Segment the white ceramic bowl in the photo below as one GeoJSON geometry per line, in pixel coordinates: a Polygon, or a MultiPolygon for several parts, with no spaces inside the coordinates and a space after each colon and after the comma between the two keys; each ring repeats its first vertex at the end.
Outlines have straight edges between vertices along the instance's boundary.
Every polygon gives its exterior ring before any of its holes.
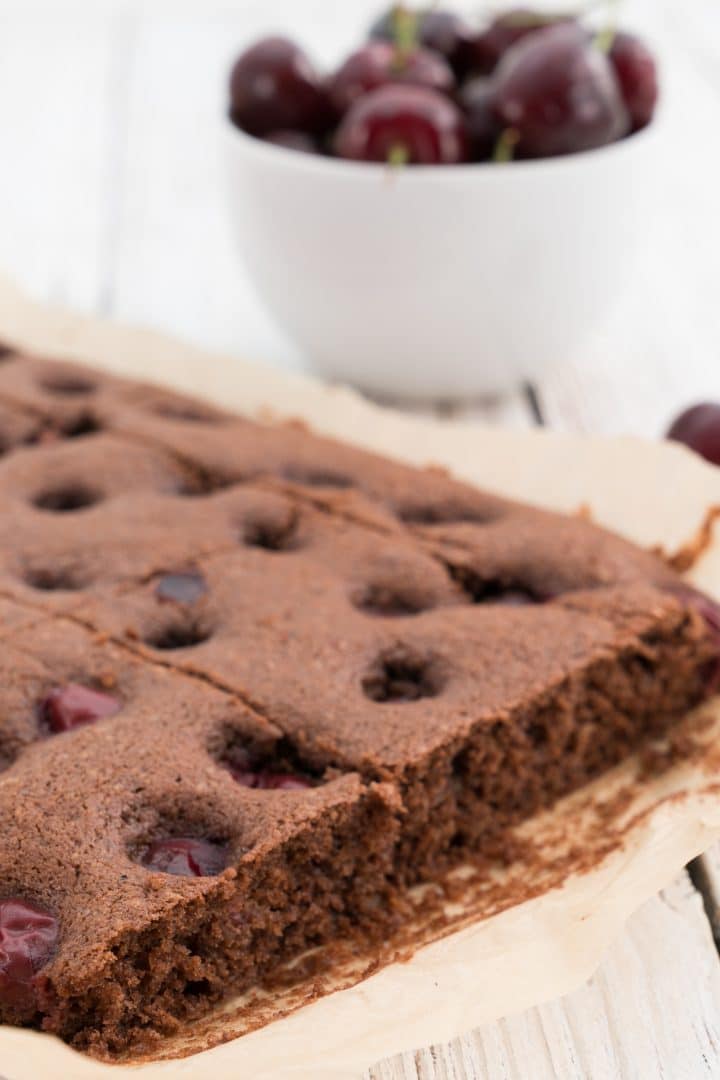
{"type": "Polygon", "coordinates": [[[637,251],[648,232],[656,126],[611,146],[572,156],[529,162],[396,169],[318,157],[276,147],[245,135],[227,121],[224,132],[230,204],[242,256],[266,305],[319,373],[375,393],[408,398],[454,398],[501,392],[537,375],[545,363],[572,354],[602,321],[632,279],[637,251]]]}

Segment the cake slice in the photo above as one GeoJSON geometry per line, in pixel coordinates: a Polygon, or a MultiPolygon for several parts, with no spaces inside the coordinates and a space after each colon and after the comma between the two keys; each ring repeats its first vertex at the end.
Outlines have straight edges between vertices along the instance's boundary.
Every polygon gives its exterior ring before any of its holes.
{"type": "Polygon", "coordinates": [[[135,659],[124,650],[98,642],[85,630],[58,617],[20,633],[0,652],[0,762],[6,768],[0,779],[0,1020],[35,1025],[100,1054],[145,1046],[227,994],[246,989],[308,949],[338,937],[362,933],[367,940],[382,934],[394,923],[389,880],[400,802],[390,786],[364,783],[355,773],[309,769],[278,730],[232,698],[198,681],[135,659]]]}

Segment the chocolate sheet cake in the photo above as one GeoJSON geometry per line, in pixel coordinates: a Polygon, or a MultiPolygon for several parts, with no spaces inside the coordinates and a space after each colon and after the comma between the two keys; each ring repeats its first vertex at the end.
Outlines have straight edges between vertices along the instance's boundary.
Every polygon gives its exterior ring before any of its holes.
{"type": "Polygon", "coordinates": [[[512,826],[626,757],[646,739],[660,735],[716,686],[720,648],[708,605],[656,557],[582,520],[564,518],[476,491],[435,469],[416,470],[314,435],[301,426],[255,424],[175,393],[6,349],[0,363],[0,1020],[55,1032],[78,1047],[105,1055],[145,1046],[225,996],[261,982],[306,950],[347,934],[364,943],[390,933],[403,912],[403,890],[465,860],[510,858],[512,826]]]}

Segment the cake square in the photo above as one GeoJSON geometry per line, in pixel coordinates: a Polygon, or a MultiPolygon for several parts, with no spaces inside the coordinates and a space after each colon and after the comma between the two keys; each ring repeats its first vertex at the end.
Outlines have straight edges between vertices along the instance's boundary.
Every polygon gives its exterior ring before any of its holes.
{"type": "Polygon", "coordinates": [[[400,805],[394,790],[381,784],[368,784],[352,773],[308,771],[281,732],[231,697],[199,681],[139,659],[59,617],[36,626],[0,653],[0,750],[6,770],[0,783],[0,879],[3,883],[0,924],[4,932],[19,903],[44,916],[43,933],[52,937],[52,951],[36,977],[23,966],[22,941],[4,938],[0,954],[0,1016],[4,1022],[37,1023],[81,1047],[103,1052],[148,1044],[223,996],[259,981],[268,970],[333,937],[362,931],[381,935],[392,922],[388,883],[400,805]]]}

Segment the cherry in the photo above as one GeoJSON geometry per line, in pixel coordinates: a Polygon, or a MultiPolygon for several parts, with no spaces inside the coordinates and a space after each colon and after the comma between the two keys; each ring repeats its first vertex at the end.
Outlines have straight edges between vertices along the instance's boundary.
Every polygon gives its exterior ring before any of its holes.
{"type": "Polygon", "coordinates": [[[173,602],[181,604],[193,604],[208,593],[208,588],[203,575],[196,571],[166,574],[158,581],[155,592],[159,600],[173,602]]]}
{"type": "Polygon", "coordinates": [[[240,748],[235,748],[226,763],[230,773],[235,781],[245,787],[262,790],[299,790],[313,787],[311,780],[298,774],[283,773],[257,767],[253,762],[248,752],[240,748]]]}
{"type": "Polygon", "coordinates": [[[433,9],[426,11],[422,17],[420,27],[420,40],[423,46],[444,56],[458,78],[462,79],[468,74],[474,63],[475,54],[473,33],[469,25],[461,18],[453,12],[433,9]]]}
{"type": "Polygon", "coordinates": [[[490,79],[478,77],[471,80],[462,88],[460,102],[465,114],[470,148],[470,156],[473,161],[485,161],[490,159],[500,137],[502,130],[495,108],[495,96],[494,87],[490,79]]]}
{"type": "Polygon", "coordinates": [[[248,133],[259,136],[280,130],[295,130],[319,134],[328,126],[331,118],[328,102],[319,77],[305,53],[291,41],[282,37],[267,37],[247,50],[237,59],[230,76],[230,111],[233,121],[248,133]]]}
{"type": "Polygon", "coordinates": [[[331,101],[339,114],[343,115],[358,98],[373,90],[390,83],[406,83],[425,86],[449,94],[454,90],[455,82],[452,70],[442,57],[422,48],[405,51],[386,41],[375,41],[352,53],[341,66],[330,83],[329,90],[331,101]]]}
{"type": "Polygon", "coordinates": [[[20,898],[10,898],[0,902],[0,1002],[4,1005],[27,1011],[35,1008],[34,981],[35,975],[50,958],[56,946],[59,934],[58,920],[45,909],[20,898]]]}
{"type": "Polygon", "coordinates": [[[41,707],[42,716],[52,732],[56,734],[66,732],[116,714],[121,710],[121,704],[116,698],[81,685],[72,683],[52,689],[44,700],[41,707]]]}
{"type": "Polygon", "coordinates": [[[314,154],[320,154],[320,148],[318,144],[312,136],[304,132],[289,130],[280,130],[264,136],[264,141],[268,142],[283,148],[305,153],[314,154]]]}
{"type": "Polygon", "coordinates": [[[720,689],[720,604],[711,597],[689,585],[682,584],[673,590],[680,599],[699,613],[704,619],[717,654],[716,659],[710,661],[705,674],[705,679],[708,692],[712,693],[720,689]]]}
{"type": "Polygon", "coordinates": [[[609,55],[619,81],[623,98],[631,118],[633,132],[648,125],[653,116],[658,97],[658,83],[656,62],[653,55],[643,42],[633,35],[627,33],[617,32],[614,36],[609,55]]]}
{"type": "Polygon", "coordinates": [[[505,54],[496,73],[496,106],[501,123],[517,133],[519,157],[545,157],[592,149],[615,141],[629,131],[630,119],[621,97],[618,81],[608,57],[594,45],[580,25],[571,23],[561,23],[540,30],[514,44],[505,54]]]}
{"type": "Polygon", "coordinates": [[[338,130],[336,138],[336,151],[340,157],[358,161],[423,164],[455,164],[467,160],[467,135],[463,116],[458,107],[446,97],[429,88],[407,85],[392,85],[379,88],[358,100],[347,113],[338,130]]]}
{"type": "MultiPolygon", "coordinates": [[[[452,69],[458,79],[463,79],[469,72],[473,65],[475,52],[473,32],[467,23],[455,13],[445,10],[431,9],[417,12],[417,29],[418,41],[424,48],[429,49],[443,56],[452,69]]],[[[375,21],[370,31],[370,38],[397,43],[399,37],[398,16],[398,7],[395,6],[375,21]]]]}
{"type": "Polygon", "coordinates": [[[227,863],[226,851],[220,845],[200,839],[187,837],[175,837],[155,841],[149,845],[142,857],[142,864],[150,869],[177,876],[195,877],[216,876],[222,872],[227,863]]]}
{"type": "Polygon", "coordinates": [[[475,39],[473,67],[478,74],[489,75],[493,73],[501,59],[512,45],[531,34],[550,25],[575,21],[572,16],[560,16],[544,15],[528,9],[517,8],[497,16],[481,34],[475,39]]]}
{"type": "Polygon", "coordinates": [[[720,403],[708,403],[699,404],[686,410],[677,418],[669,429],[667,437],[672,440],[681,442],[699,454],[712,464],[720,465],[720,403]]]}

